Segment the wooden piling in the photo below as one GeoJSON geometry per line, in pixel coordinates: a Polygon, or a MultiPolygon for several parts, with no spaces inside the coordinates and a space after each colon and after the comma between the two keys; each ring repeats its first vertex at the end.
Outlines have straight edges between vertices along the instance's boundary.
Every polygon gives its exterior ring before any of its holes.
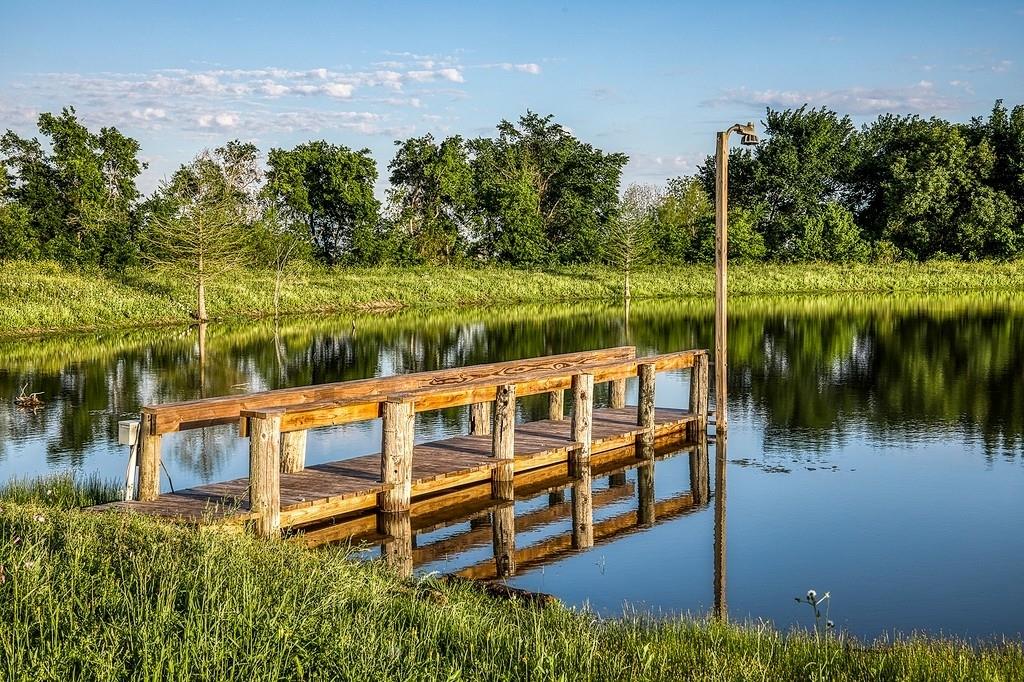
{"type": "Polygon", "coordinates": [[[149,501],[156,500],[160,493],[160,479],[162,436],[153,432],[153,418],[144,412],[141,418],[138,449],[139,453],[138,496],[139,501],[149,501]]]}
{"type": "Polygon", "coordinates": [[[253,515],[254,532],[261,537],[273,537],[279,534],[281,524],[280,520],[281,412],[266,412],[259,416],[249,416],[250,445],[249,484],[250,511],[253,515]]]}
{"type": "Polygon", "coordinates": [[[656,368],[654,364],[643,363],[638,366],[639,387],[638,392],[638,401],[637,424],[643,430],[638,437],[638,456],[643,459],[653,458],[653,454],[655,423],[655,390],[656,368]]]}
{"type": "Polygon", "coordinates": [[[689,440],[695,441],[699,440],[699,435],[707,433],[708,406],[709,400],[709,362],[707,354],[701,354],[695,358],[691,373],[689,404],[690,413],[698,415],[698,421],[687,424],[687,436],[689,440]]]}
{"type": "Polygon", "coordinates": [[[710,492],[710,481],[708,441],[706,433],[698,434],[697,444],[689,456],[690,480],[690,488],[695,504],[701,505],[709,502],[710,492]]]}
{"type": "Polygon", "coordinates": [[[471,435],[489,435],[492,431],[491,402],[481,402],[470,405],[470,431],[471,435]]]}
{"type": "Polygon", "coordinates": [[[559,421],[564,419],[564,389],[559,389],[548,393],[548,419],[559,421]]]}
{"type": "Polygon", "coordinates": [[[581,444],[580,448],[573,453],[570,459],[570,472],[576,479],[572,486],[572,546],[577,549],[592,547],[594,543],[591,462],[593,407],[593,374],[577,374],[572,377],[573,405],[571,428],[571,438],[581,444]]]}
{"type": "Polygon", "coordinates": [[[381,481],[390,487],[379,495],[380,510],[386,513],[408,511],[411,503],[411,490],[415,411],[413,401],[386,401],[381,404],[383,421],[382,436],[381,481]]]}
{"type": "Polygon", "coordinates": [[[626,382],[625,378],[612,380],[610,383],[610,408],[624,408],[626,403],[626,382]]]}
{"type": "Polygon", "coordinates": [[[291,473],[302,471],[305,467],[307,440],[308,431],[302,430],[282,434],[281,439],[281,469],[282,473],[291,473]]]}

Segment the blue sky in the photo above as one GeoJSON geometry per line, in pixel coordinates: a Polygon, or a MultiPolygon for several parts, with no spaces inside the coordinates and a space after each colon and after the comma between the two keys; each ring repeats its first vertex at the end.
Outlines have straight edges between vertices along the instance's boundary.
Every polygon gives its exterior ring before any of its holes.
{"type": "Polygon", "coordinates": [[[696,3],[606,2],[538,3],[144,2],[0,2],[0,127],[32,134],[37,113],[72,104],[89,126],[114,125],[141,142],[149,168],[140,183],[146,191],[201,149],[234,138],[255,141],[262,150],[319,138],[374,152],[384,187],[394,140],[427,132],[471,136],[491,134],[500,118],[513,119],[528,109],[552,114],[580,137],[605,150],[629,153],[626,181],[657,182],[689,172],[712,150],[714,131],[738,121],[761,120],[766,106],[827,105],[864,123],[885,110],[962,120],[988,112],[995,98],[1024,104],[1024,2],[696,3]]]}

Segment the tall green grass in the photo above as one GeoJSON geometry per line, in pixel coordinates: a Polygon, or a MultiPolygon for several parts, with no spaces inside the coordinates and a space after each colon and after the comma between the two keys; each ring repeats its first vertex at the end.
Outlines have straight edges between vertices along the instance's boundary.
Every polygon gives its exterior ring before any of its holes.
{"type": "MultiPolygon", "coordinates": [[[[280,309],[287,314],[370,310],[416,306],[425,307],[583,301],[617,301],[621,296],[620,273],[601,266],[582,266],[536,270],[520,270],[497,267],[329,268],[299,263],[288,271],[280,309]]],[[[194,295],[188,282],[168,280],[144,268],[131,268],[115,277],[95,271],[71,271],[52,263],[9,261],[0,264],[0,334],[33,333],[52,330],[112,328],[188,321],[194,295]]],[[[730,267],[730,292],[735,296],[810,293],[1024,289],[1024,262],[941,262],[872,264],[737,264],[730,267]]],[[[268,316],[273,313],[273,273],[265,270],[245,270],[229,274],[208,287],[208,310],[214,318],[231,319],[268,316]]],[[[650,267],[634,274],[631,292],[638,299],[712,295],[714,273],[709,265],[650,267]]]]}
{"type": "Polygon", "coordinates": [[[816,639],[809,633],[782,634],[764,625],[730,625],[702,619],[653,620],[641,617],[607,620],[556,605],[539,609],[486,597],[472,586],[426,578],[413,583],[396,578],[382,564],[353,561],[343,549],[309,550],[294,542],[259,540],[245,535],[177,528],[130,514],[100,514],[9,500],[28,500],[29,495],[4,493],[0,511],[0,678],[7,680],[495,680],[790,680],[823,679],[997,680],[1024,679],[1024,652],[1019,642],[974,646],[962,642],[919,638],[864,646],[850,639],[816,639]]]}

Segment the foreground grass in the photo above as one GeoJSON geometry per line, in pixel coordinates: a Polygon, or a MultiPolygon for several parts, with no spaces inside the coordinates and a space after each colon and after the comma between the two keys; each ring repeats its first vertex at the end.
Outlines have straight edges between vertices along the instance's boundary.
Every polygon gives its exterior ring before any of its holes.
{"type": "MultiPolygon", "coordinates": [[[[832,679],[1024,679],[1024,653],[1019,643],[975,648],[954,641],[917,639],[864,647],[850,640],[828,639],[819,643],[807,633],[782,634],[764,626],[741,626],[691,619],[653,621],[642,618],[606,620],[559,606],[537,609],[487,598],[471,586],[426,579],[413,583],[398,579],[379,564],[355,562],[341,549],[310,551],[294,543],[260,541],[244,535],[191,531],[128,515],[87,513],[65,508],[77,498],[66,489],[75,482],[64,479],[0,491],[0,677],[7,680],[156,679],[263,680],[267,679],[494,680],[659,679],[832,679]],[[52,501],[44,506],[26,502],[32,489],[52,501]]],[[[114,489],[91,486],[88,496],[114,495],[114,489]]]]}
{"type": "MultiPolygon", "coordinates": [[[[531,271],[492,267],[470,268],[324,268],[300,264],[289,270],[280,310],[286,314],[316,313],[420,306],[424,307],[613,300],[621,297],[621,277],[615,270],[593,266],[531,271]]],[[[0,264],[0,334],[35,333],[54,330],[113,328],[189,321],[193,292],[187,283],[167,280],[144,268],[131,268],[120,276],[68,270],[52,263],[9,261],[0,264]]],[[[730,293],[736,296],[818,293],[913,291],[958,291],[992,289],[1024,289],[1024,262],[1001,263],[944,262],[881,264],[738,264],[730,267],[730,293]]],[[[209,312],[214,318],[231,319],[272,315],[273,272],[248,269],[228,275],[209,287],[209,312]]],[[[708,265],[649,268],[634,275],[631,292],[638,299],[712,295],[714,273],[708,265]]]]}

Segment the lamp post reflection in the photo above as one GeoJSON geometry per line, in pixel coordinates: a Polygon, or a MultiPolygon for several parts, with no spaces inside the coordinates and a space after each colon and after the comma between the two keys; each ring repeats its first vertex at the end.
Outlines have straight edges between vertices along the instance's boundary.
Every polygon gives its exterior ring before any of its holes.
{"type": "Polygon", "coordinates": [[[716,437],[715,447],[716,451],[714,525],[714,617],[724,620],[728,619],[726,596],[726,496],[727,437],[725,432],[719,432],[716,437]]]}

